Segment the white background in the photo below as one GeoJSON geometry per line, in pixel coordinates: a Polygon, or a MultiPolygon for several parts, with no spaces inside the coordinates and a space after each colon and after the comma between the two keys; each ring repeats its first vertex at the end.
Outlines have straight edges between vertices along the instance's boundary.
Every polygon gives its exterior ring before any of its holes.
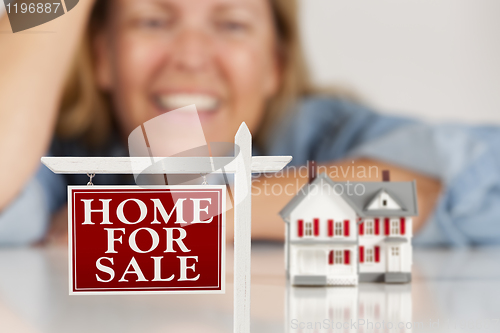
{"type": "MultiPolygon", "coordinates": [[[[340,84],[352,89],[380,111],[420,117],[425,119],[500,124],[500,0],[299,0],[301,5],[300,16],[305,49],[315,83],[323,84],[340,84]]],[[[0,13],[5,9],[1,0],[0,13]]]]}
{"type": "Polygon", "coordinates": [[[496,0],[300,0],[302,28],[306,52],[315,82],[323,84],[338,83],[351,87],[372,105],[382,112],[400,113],[432,120],[462,121],[478,123],[489,122],[500,124],[500,1],[496,0]]]}

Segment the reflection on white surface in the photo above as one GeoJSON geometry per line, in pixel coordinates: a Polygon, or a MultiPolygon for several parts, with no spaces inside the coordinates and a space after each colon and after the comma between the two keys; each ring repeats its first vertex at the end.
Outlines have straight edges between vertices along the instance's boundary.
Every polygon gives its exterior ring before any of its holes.
{"type": "Polygon", "coordinates": [[[340,331],[375,332],[397,329],[398,332],[412,332],[412,305],[411,286],[407,284],[396,285],[363,283],[356,287],[332,287],[320,288],[287,286],[287,300],[286,304],[287,310],[286,320],[288,332],[330,332],[334,330],[340,331]]]}
{"type": "MultiPolygon", "coordinates": [[[[404,285],[362,284],[356,287],[299,288],[287,286],[284,270],[282,245],[255,244],[252,251],[252,332],[266,333],[349,332],[369,333],[472,332],[500,332],[500,248],[488,248],[463,250],[415,249],[413,283],[404,285]],[[365,320],[364,326],[312,330],[292,328],[292,319],[304,322],[329,321],[338,322],[365,320]],[[395,324],[400,322],[413,324],[403,329],[386,327],[388,322],[395,324]],[[376,329],[376,322],[385,322],[386,328],[376,329]],[[373,330],[367,323],[374,322],[373,330]]],[[[228,246],[227,267],[227,286],[225,295],[88,296],[68,296],[67,253],[66,248],[0,249],[0,333],[137,332],[219,332],[232,332],[233,295],[232,290],[232,251],[228,246]]]]}
{"type": "Polygon", "coordinates": [[[286,320],[288,332],[328,332],[332,329],[343,329],[344,322],[349,329],[351,319],[357,317],[357,306],[358,288],[354,287],[298,287],[288,286],[287,301],[286,300],[287,312],[286,320]]]}
{"type": "Polygon", "coordinates": [[[57,249],[28,249],[0,251],[0,332],[17,332],[22,329],[29,328],[28,332],[232,332],[232,294],[220,295],[198,295],[194,298],[189,295],[125,296],[68,296],[68,289],[66,248],[57,249]],[[9,318],[10,325],[14,325],[15,329],[4,327],[3,317],[9,318]]]}

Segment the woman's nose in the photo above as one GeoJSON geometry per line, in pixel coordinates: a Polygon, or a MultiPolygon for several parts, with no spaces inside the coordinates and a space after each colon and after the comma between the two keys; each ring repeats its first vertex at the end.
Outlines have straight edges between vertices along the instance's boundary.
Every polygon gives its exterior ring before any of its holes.
{"type": "Polygon", "coordinates": [[[179,34],[172,46],[171,53],[171,60],[176,69],[186,71],[199,71],[208,68],[212,59],[213,51],[213,45],[210,36],[202,31],[195,29],[186,29],[179,34]]]}

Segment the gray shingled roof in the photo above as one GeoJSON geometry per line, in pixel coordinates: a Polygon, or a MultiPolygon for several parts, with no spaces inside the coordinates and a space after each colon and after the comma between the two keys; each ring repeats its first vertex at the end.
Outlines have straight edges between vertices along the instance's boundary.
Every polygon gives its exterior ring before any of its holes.
{"type": "Polygon", "coordinates": [[[361,217],[374,217],[385,216],[390,217],[394,216],[398,217],[407,216],[418,216],[416,185],[415,181],[411,182],[334,182],[324,173],[316,178],[311,184],[304,185],[286,206],[281,210],[279,214],[285,221],[290,214],[309,193],[313,189],[317,186],[328,186],[341,196],[357,213],[361,217]],[[373,210],[367,210],[368,206],[381,191],[385,191],[399,204],[402,209],[398,210],[393,209],[373,210]],[[360,190],[359,184],[363,186],[364,191],[360,190]],[[354,192],[355,187],[358,191],[359,195],[354,192]]]}

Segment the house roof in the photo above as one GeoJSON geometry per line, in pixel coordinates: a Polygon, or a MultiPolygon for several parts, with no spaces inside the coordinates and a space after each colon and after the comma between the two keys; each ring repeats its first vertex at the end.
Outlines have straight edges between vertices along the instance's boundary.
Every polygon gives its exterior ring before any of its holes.
{"type": "Polygon", "coordinates": [[[418,216],[417,198],[415,181],[411,182],[335,182],[330,179],[326,173],[322,173],[311,183],[304,185],[286,206],[279,213],[282,218],[286,221],[289,216],[293,211],[311,191],[319,186],[329,186],[335,194],[340,195],[356,212],[361,217],[374,217],[387,216],[385,217],[418,216]],[[370,210],[367,209],[369,205],[383,190],[388,194],[400,205],[401,209],[392,209],[370,210]]]}
{"type": "Polygon", "coordinates": [[[390,192],[385,189],[380,189],[368,202],[365,207],[366,208],[370,207],[377,199],[380,196],[384,193],[388,194],[395,202],[399,207],[402,207],[402,209],[405,209],[405,205],[401,202],[395,194],[390,192]]]}

